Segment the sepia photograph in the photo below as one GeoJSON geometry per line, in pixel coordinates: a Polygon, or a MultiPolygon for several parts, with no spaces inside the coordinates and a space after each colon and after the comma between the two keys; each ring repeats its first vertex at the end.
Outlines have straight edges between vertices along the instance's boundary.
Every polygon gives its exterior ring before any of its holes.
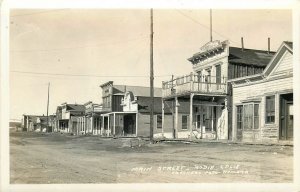
{"type": "Polygon", "coordinates": [[[246,183],[294,184],[294,112],[294,62],[293,9],[219,9],[213,8],[170,8],[166,9],[152,8],[14,8],[9,10],[9,39],[9,104],[9,184],[165,184],[246,183]]]}

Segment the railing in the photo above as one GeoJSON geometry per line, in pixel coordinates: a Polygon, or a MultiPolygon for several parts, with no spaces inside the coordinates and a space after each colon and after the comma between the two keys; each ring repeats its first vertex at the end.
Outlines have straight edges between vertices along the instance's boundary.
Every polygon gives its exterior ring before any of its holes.
{"type": "Polygon", "coordinates": [[[187,93],[195,92],[207,94],[211,93],[212,94],[226,94],[227,92],[227,78],[225,77],[217,77],[213,76],[201,75],[189,74],[191,75],[187,75],[179,77],[178,77],[170,81],[165,82],[164,81],[162,86],[163,90],[163,97],[167,97],[172,96],[179,95],[187,93]]]}

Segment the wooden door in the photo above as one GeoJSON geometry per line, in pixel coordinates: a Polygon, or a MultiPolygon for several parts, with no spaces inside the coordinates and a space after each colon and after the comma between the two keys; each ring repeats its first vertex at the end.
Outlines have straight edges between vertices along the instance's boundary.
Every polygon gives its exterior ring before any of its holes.
{"type": "Polygon", "coordinates": [[[282,140],[292,140],[293,138],[293,94],[287,94],[285,95],[281,95],[280,102],[280,129],[279,138],[282,140]]]}
{"type": "Polygon", "coordinates": [[[286,122],[287,134],[286,132],[287,136],[287,139],[291,139],[292,141],[293,137],[293,103],[287,103],[287,111],[286,115],[287,123],[286,122]]]}

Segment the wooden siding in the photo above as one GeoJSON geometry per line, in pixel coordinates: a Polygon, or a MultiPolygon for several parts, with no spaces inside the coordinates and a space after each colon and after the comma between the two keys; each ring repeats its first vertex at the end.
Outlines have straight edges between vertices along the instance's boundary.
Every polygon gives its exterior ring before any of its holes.
{"type": "Polygon", "coordinates": [[[270,76],[277,75],[277,74],[281,74],[283,72],[291,71],[293,68],[293,64],[292,59],[293,61],[293,55],[288,51],[287,50],[281,59],[280,64],[275,67],[271,73],[270,76]]]}
{"type": "Polygon", "coordinates": [[[145,137],[149,137],[150,135],[150,115],[148,114],[144,114],[138,113],[138,125],[137,136],[145,137]]]}
{"type": "Polygon", "coordinates": [[[121,95],[113,95],[112,98],[112,111],[115,112],[122,112],[123,110],[123,106],[121,106],[122,101],[121,103],[123,96],[121,95]]]}
{"type": "MultiPolygon", "coordinates": [[[[261,99],[260,104],[259,110],[260,124],[260,137],[256,140],[277,140],[279,132],[279,99],[279,95],[284,92],[293,89],[293,77],[288,77],[286,78],[278,79],[255,84],[238,87],[233,88],[233,118],[232,122],[233,126],[233,138],[236,138],[236,105],[240,104],[244,101],[251,100],[252,98],[261,99]],[[275,123],[271,124],[265,124],[265,108],[266,102],[265,100],[266,96],[270,96],[275,94],[275,123]]],[[[247,136],[246,132],[243,136],[247,136]]]]}
{"type": "Polygon", "coordinates": [[[228,67],[228,79],[240,78],[241,77],[248,76],[256,74],[262,73],[265,67],[260,67],[252,65],[233,64],[230,63],[228,67]]]}

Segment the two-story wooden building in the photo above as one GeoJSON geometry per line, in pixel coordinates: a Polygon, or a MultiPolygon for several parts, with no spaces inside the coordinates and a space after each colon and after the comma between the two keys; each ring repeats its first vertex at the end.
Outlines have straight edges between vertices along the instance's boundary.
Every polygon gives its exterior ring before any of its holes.
{"type": "Polygon", "coordinates": [[[274,54],[274,52],[234,47],[230,47],[228,41],[221,42],[217,40],[209,42],[199,49],[201,50],[188,59],[191,62],[193,71],[190,74],[174,78],[169,81],[162,82],[163,94],[163,99],[164,109],[169,108],[174,112],[174,119],[173,138],[192,138],[215,139],[231,139],[231,87],[228,83],[228,79],[238,78],[245,76],[257,74],[262,72],[274,54]],[[189,115],[180,118],[180,109],[182,106],[186,107],[186,102],[189,102],[189,115]],[[188,131],[181,131],[178,126],[180,120],[186,122],[188,131]],[[172,101],[172,106],[166,105],[166,101],[172,101]]]}
{"type": "MultiPolygon", "coordinates": [[[[146,137],[150,137],[150,113],[149,109],[150,101],[150,88],[141,86],[114,85],[112,80],[100,86],[102,89],[102,94],[103,106],[102,111],[106,113],[101,114],[102,118],[101,135],[105,136],[138,137],[136,136],[146,137]]],[[[154,107],[155,119],[155,125],[160,124],[162,108],[161,109],[162,103],[162,88],[154,88],[154,97],[155,103],[154,107]]],[[[162,125],[158,125],[159,127],[162,125]]]]}
{"type": "Polygon", "coordinates": [[[284,140],[293,140],[293,58],[293,47],[291,42],[283,42],[273,58],[263,72],[258,74],[231,80],[233,91],[233,129],[232,136],[234,140],[249,142],[276,142],[284,140]]]}

